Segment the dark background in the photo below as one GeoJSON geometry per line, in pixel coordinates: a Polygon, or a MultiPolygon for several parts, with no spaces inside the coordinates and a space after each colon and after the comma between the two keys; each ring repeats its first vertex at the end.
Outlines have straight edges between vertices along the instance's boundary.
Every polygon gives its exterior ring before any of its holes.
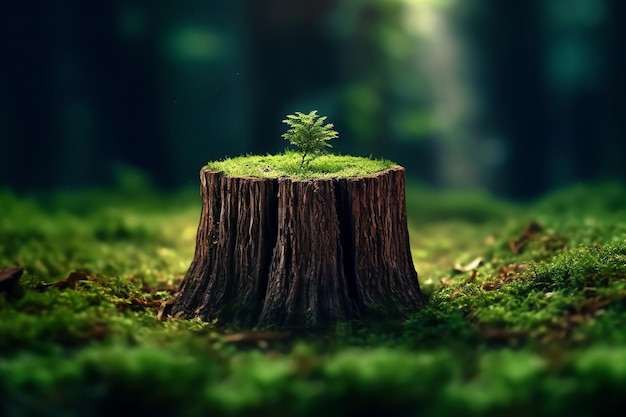
{"type": "Polygon", "coordinates": [[[111,185],[118,167],[130,166],[145,171],[158,187],[173,188],[196,183],[199,168],[210,160],[247,153],[281,152],[288,145],[280,136],[286,127],[280,122],[288,112],[317,110],[335,124],[341,138],[333,142],[336,152],[386,157],[403,164],[413,179],[442,188],[480,188],[507,197],[528,198],[574,182],[626,179],[625,33],[623,0],[249,0],[182,0],[110,0],[99,2],[55,1],[4,5],[1,19],[2,59],[0,66],[0,186],[22,191],[111,185]]]}

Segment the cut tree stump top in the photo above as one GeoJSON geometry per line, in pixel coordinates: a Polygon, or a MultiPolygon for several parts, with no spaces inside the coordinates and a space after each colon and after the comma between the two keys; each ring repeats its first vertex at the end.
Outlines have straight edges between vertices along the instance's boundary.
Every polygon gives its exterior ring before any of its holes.
{"type": "Polygon", "coordinates": [[[293,152],[287,152],[279,155],[255,155],[235,157],[219,161],[209,162],[206,167],[209,171],[214,171],[230,177],[273,178],[288,178],[292,180],[304,180],[357,177],[372,175],[393,167],[399,167],[394,162],[387,160],[353,156],[330,154],[322,155],[302,166],[300,153],[293,152]]]}

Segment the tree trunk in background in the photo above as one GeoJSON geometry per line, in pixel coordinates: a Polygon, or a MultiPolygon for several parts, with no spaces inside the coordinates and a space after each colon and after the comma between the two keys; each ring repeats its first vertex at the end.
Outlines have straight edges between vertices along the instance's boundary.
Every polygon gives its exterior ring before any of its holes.
{"type": "Polygon", "coordinates": [[[613,157],[604,162],[609,168],[613,177],[626,181],[626,166],[623,162],[623,157],[626,153],[626,116],[626,81],[624,77],[626,70],[626,57],[623,52],[626,47],[626,27],[623,23],[623,19],[626,14],[626,2],[619,0],[607,0],[607,38],[609,63],[607,67],[607,81],[605,89],[608,96],[608,117],[611,124],[609,128],[613,145],[609,151],[613,153],[613,157]]]}
{"type": "Polygon", "coordinates": [[[546,144],[551,142],[551,132],[547,109],[548,97],[544,66],[544,36],[541,4],[538,0],[519,2],[504,2],[497,0],[483,0],[483,7],[487,12],[482,21],[477,21],[477,42],[483,50],[482,57],[487,66],[490,85],[490,95],[487,100],[490,104],[492,113],[498,116],[498,129],[509,145],[508,160],[503,167],[498,191],[504,195],[517,198],[529,198],[546,191],[550,185],[547,180],[549,168],[550,156],[545,150],[546,144]]]}
{"type": "Polygon", "coordinates": [[[410,251],[404,197],[405,169],[398,167],[370,176],[340,179],[293,180],[288,178],[266,179],[229,177],[206,169],[201,170],[201,190],[203,205],[197,237],[195,256],[178,292],[163,306],[161,317],[199,318],[206,321],[218,320],[220,324],[255,326],[321,327],[342,320],[367,317],[380,318],[404,317],[422,306],[426,300],[420,290],[410,251]]]}

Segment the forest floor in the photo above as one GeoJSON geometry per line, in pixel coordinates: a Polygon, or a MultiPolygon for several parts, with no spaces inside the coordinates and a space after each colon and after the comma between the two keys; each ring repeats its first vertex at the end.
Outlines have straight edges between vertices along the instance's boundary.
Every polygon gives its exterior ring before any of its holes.
{"type": "Polygon", "coordinates": [[[555,192],[533,203],[516,204],[473,193],[438,193],[409,183],[406,193],[412,251],[423,291],[431,295],[427,306],[402,322],[346,322],[321,331],[261,331],[223,328],[196,320],[157,320],[158,306],[175,291],[192,259],[200,205],[197,190],[159,194],[139,175],[130,173],[112,190],[59,191],[37,196],[0,192],[0,416],[103,415],[119,411],[151,415],[322,415],[329,416],[370,415],[470,416],[531,415],[592,415],[620,409],[626,394],[626,188],[615,184],[583,185],[555,192]]]}

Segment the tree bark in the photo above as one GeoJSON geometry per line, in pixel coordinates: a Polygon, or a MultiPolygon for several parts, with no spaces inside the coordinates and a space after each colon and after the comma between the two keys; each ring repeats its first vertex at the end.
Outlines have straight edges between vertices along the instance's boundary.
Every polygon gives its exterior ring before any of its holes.
{"type": "Polygon", "coordinates": [[[199,318],[203,320],[242,326],[279,327],[323,327],[338,321],[359,318],[402,318],[421,307],[426,300],[420,290],[410,251],[406,217],[404,190],[405,171],[401,166],[369,176],[335,179],[296,180],[287,178],[269,179],[231,177],[203,168],[200,174],[202,206],[194,259],[178,291],[162,308],[161,317],[199,318]]]}

